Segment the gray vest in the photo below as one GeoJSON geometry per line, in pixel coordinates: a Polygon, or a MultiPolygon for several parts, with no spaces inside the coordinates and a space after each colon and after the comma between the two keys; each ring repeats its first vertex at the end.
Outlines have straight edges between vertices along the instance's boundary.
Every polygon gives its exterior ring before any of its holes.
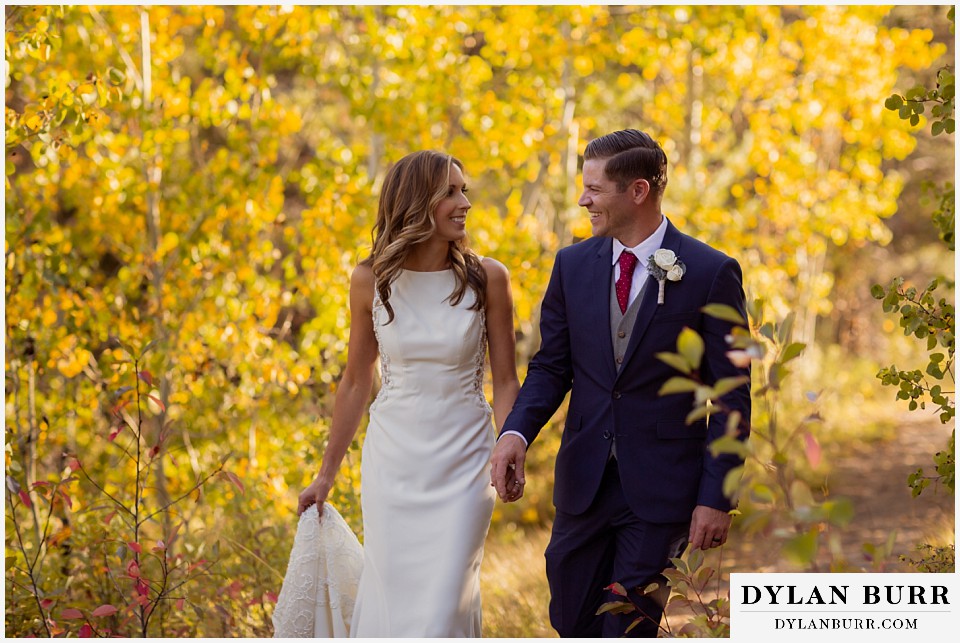
{"type": "MultiPolygon", "coordinates": [[[[645,281],[634,301],[629,305],[625,313],[621,312],[616,293],[616,280],[611,279],[610,309],[611,333],[615,365],[617,372],[622,368],[624,356],[629,343],[643,296],[652,279],[639,271],[642,266],[638,263],[633,276],[634,279],[646,277],[645,281]]],[[[611,457],[616,458],[615,436],[611,441],[611,457]]]]}
{"type": "MultiPolygon", "coordinates": [[[[611,334],[614,352],[615,366],[618,372],[622,366],[623,357],[626,351],[644,294],[652,279],[643,273],[634,271],[634,279],[646,277],[644,284],[634,301],[629,305],[625,313],[621,312],[616,294],[616,282],[612,280],[610,303],[611,334]]],[[[638,263],[637,269],[641,268],[638,263]]]]}

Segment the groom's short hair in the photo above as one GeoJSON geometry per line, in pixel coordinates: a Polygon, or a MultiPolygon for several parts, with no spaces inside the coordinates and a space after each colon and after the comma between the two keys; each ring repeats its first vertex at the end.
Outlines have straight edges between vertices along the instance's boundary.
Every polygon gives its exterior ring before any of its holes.
{"type": "Polygon", "coordinates": [[[619,192],[625,190],[630,182],[642,178],[649,182],[654,193],[661,196],[667,183],[667,158],[661,146],[644,132],[634,129],[627,129],[614,132],[594,139],[588,143],[584,153],[584,159],[608,159],[603,171],[606,177],[617,184],[619,192]]]}

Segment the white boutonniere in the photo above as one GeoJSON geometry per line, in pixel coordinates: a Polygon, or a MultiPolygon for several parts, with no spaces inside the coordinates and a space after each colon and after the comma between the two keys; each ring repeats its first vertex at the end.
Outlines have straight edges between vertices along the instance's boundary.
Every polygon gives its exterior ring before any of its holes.
{"type": "Polygon", "coordinates": [[[659,282],[658,305],[664,304],[665,281],[680,281],[687,270],[685,266],[672,250],[662,248],[659,249],[647,259],[647,272],[659,282]]]}

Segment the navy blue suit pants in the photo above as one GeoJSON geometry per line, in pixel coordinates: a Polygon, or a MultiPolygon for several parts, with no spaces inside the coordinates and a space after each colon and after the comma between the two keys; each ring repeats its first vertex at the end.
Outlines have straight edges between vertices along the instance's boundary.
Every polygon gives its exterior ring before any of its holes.
{"type": "Polygon", "coordinates": [[[573,515],[557,510],[550,542],[545,552],[547,576],[551,593],[549,613],[552,625],[562,637],[621,637],[639,613],[595,615],[602,604],[612,600],[624,600],[604,588],[614,582],[621,583],[648,617],[626,635],[630,637],[656,637],[665,602],[670,593],[661,571],[671,566],[668,558],[679,556],[686,547],[689,523],[653,523],[640,519],[628,507],[623,493],[615,459],[611,459],[607,465],[600,488],[590,507],[583,514],[573,515]],[[643,589],[653,582],[661,583],[661,589],[652,595],[642,596],[643,589]]]}

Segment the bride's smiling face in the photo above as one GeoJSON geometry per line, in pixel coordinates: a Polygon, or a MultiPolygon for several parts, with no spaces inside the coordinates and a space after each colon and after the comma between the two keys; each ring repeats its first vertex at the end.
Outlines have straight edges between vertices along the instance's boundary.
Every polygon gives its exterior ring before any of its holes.
{"type": "Polygon", "coordinates": [[[434,235],[448,241],[454,241],[462,239],[466,236],[466,224],[467,211],[471,208],[471,204],[466,195],[467,189],[462,171],[456,164],[451,164],[449,174],[446,196],[438,203],[434,212],[434,219],[436,226],[434,235]]]}

